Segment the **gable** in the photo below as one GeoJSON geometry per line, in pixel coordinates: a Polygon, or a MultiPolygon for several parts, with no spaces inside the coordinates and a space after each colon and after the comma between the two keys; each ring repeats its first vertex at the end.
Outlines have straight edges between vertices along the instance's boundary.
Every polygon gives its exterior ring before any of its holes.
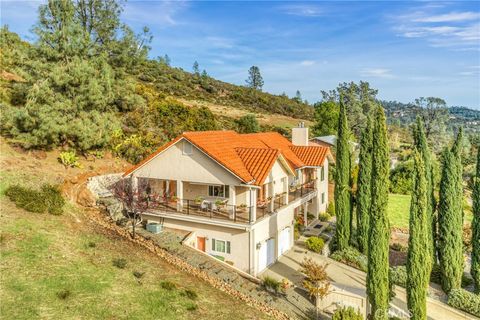
{"type": "Polygon", "coordinates": [[[133,172],[133,176],[140,177],[170,180],[178,180],[202,183],[217,184],[236,185],[242,182],[239,179],[187,140],[182,139],[154,157],[133,172]],[[191,154],[184,154],[184,147],[186,143],[189,147],[187,151],[191,150],[191,154]]]}

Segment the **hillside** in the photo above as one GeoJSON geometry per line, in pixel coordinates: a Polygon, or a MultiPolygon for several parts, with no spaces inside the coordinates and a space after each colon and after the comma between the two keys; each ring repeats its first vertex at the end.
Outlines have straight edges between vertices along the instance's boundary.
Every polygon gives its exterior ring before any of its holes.
{"type": "Polygon", "coordinates": [[[150,252],[108,231],[92,221],[93,213],[69,203],[63,215],[58,216],[28,212],[18,208],[3,194],[7,186],[22,181],[24,185],[35,186],[45,182],[56,183],[78,187],[79,177],[90,172],[106,172],[123,169],[125,163],[116,159],[105,159],[93,161],[80,160],[86,169],[73,168],[65,169],[57,160],[58,152],[27,152],[13,149],[1,139],[0,204],[2,211],[0,231],[0,244],[2,255],[0,270],[2,281],[0,288],[0,314],[3,319],[71,319],[75,318],[132,319],[224,319],[231,316],[237,319],[267,319],[262,313],[222,292],[203,281],[178,269],[150,252]],[[124,268],[116,267],[114,261],[123,259],[127,262],[124,268]]]}

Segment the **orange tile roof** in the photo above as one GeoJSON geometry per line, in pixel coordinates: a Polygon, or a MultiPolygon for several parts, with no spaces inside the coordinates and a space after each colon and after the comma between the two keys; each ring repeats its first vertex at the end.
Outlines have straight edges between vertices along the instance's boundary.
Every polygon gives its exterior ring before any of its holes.
{"type": "Polygon", "coordinates": [[[325,147],[319,146],[291,146],[290,148],[301,160],[306,166],[322,166],[327,155],[330,149],[325,147]]]}
{"type": "Polygon", "coordinates": [[[278,158],[280,153],[278,149],[260,148],[236,148],[237,153],[243,162],[246,168],[253,177],[254,177],[256,184],[261,185],[265,180],[267,176],[270,172],[275,162],[278,158]]]}
{"type": "Polygon", "coordinates": [[[275,161],[281,156],[284,158],[292,170],[305,166],[317,166],[322,165],[325,158],[329,151],[327,147],[296,147],[287,139],[278,133],[274,132],[247,134],[239,134],[234,131],[197,131],[195,132],[186,132],[181,135],[160,148],[151,155],[137,165],[128,170],[124,175],[128,175],[160,153],[180,140],[185,139],[189,141],[205,153],[239,178],[245,183],[252,183],[256,185],[261,185],[270,171],[275,161]]]}

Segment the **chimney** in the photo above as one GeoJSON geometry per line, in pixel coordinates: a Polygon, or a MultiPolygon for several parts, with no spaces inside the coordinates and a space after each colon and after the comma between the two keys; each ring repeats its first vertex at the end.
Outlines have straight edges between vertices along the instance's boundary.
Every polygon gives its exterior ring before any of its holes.
{"type": "Polygon", "coordinates": [[[308,146],[309,138],[308,127],[305,127],[305,126],[304,122],[299,122],[298,127],[292,128],[292,141],[293,145],[298,146],[308,146]]]}

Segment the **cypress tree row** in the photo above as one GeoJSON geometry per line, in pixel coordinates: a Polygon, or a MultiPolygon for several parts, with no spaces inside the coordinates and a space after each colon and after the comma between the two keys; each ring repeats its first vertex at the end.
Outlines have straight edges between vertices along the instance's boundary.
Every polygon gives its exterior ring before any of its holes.
{"type": "Polygon", "coordinates": [[[368,249],[369,218],[371,202],[371,189],[372,167],[372,145],[373,141],[372,132],[373,122],[370,115],[367,119],[367,125],[362,133],[360,146],[359,165],[359,169],[357,187],[357,204],[356,208],[357,224],[357,235],[359,250],[366,255],[368,249]]]}
{"type": "Polygon", "coordinates": [[[442,176],[440,184],[440,197],[438,215],[438,248],[440,267],[442,275],[442,289],[447,293],[454,288],[459,288],[461,284],[461,279],[463,272],[462,216],[462,212],[459,210],[461,201],[458,197],[458,158],[448,149],[444,151],[443,162],[442,176]]]}
{"type": "Polygon", "coordinates": [[[414,158],[413,190],[410,207],[409,230],[409,241],[407,263],[407,300],[408,308],[411,314],[411,319],[416,320],[426,320],[426,298],[430,272],[431,272],[430,258],[431,252],[429,226],[431,225],[427,210],[428,206],[428,192],[425,166],[422,155],[415,149],[414,158]]]}
{"type": "Polygon", "coordinates": [[[433,168],[431,158],[431,152],[428,145],[425,133],[424,125],[420,117],[417,117],[416,126],[414,132],[414,140],[415,148],[419,151],[424,163],[425,171],[427,198],[426,206],[429,223],[427,231],[428,233],[428,239],[431,253],[430,257],[432,262],[432,267],[436,262],[436,249],[437,227],[437,218],[435,213],[436,203],[434,192],[434,183],[433,168]]]}
{"type": "Polygon", "coordinates": [[[456,189],[459,201],[456,202],[457,206],[457,210],[461,211],[462,221],[463,219],[463,169],[462,160],[463,138],[463,130],[461,126],[458,133],[457,137],[452,147],[451,151],[454,157],[457,164],[456,185],[456,189]]]}
{"type": "Polygon", "coordinates": [[[477,294],[480,293],[480,146],[478,146],[477,155],[476,177],[475,178],[472,197],[473,199],[473,210],[472,233],[472,237],[471,274],[473,278],[475,291],[477,294]]]}
{"type": "Polygon", "coordinates": [[[338,126],[338,130],[336,150],[336,174],[334,194],[335,198],[336,220],[337,218],[336,234],[339,251],[348,247],[350,236],[351,213],[350,210],[350,192],[349,188],[350,176],[350,160],[349,131],[346,113],[346,108],[343,102],[343,96],[340,99],[340,112],[338,126]]]}
{"type": "Polygon", "coordinates": [[[389,153],[386,122],[384,111],[382,107],[377,107],[375,114],[373,136],[372,180],[372,200],[370,214],[367,284],[367,294],[372,307],[371,310],[375,319],[388,319],[387,313],[389,305],[389,240],[390,236],[388,216],[387,215],[389,164],[389,153]]]}

